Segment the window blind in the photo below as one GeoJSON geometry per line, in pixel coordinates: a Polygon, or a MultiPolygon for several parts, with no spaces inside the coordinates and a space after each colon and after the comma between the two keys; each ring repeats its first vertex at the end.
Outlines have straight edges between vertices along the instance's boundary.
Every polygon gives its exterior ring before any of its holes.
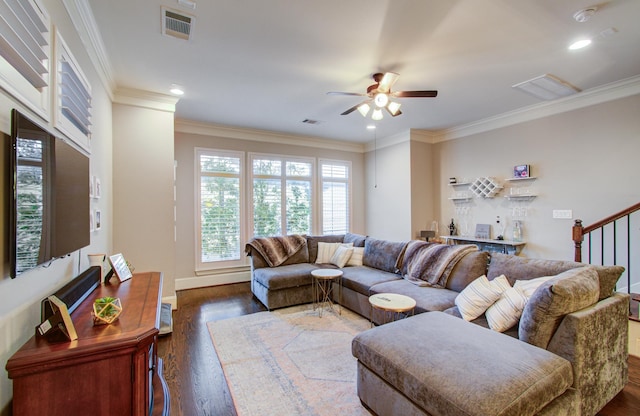
{"type": "Polygon", "coordinates": [[[34,87],[39,89],[48,86],[49,35],[49,18],[44,9],[36,0],[18,0],[14,1],[0,0],[0,54],[34,87]]]}

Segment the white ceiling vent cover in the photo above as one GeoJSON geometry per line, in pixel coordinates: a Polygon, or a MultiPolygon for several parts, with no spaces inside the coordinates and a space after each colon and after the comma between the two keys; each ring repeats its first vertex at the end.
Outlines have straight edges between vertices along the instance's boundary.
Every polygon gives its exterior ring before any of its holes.
{"type": "Polygon", "coordinates": [[[195,17],[173,10],[162,7],[162,34],[165,35],[174,37],[185,40],[190,40],[195,21],[195,17]]]}

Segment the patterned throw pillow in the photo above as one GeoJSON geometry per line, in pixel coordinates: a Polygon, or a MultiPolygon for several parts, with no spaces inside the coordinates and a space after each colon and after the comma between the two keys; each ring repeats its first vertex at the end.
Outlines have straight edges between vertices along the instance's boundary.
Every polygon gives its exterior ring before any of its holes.
{"type": "Polygon", "coordinates": [[[354,250],[353,246],[352,248],[345,245],[340,245],[336,250],[329,262],[330,263],[337,266],[337,267],[342,268],[346,265],[354,250]]]}
{"type": "Polygon", "coordinates": [[[493,304],[499,299],[503,292],[511,287],[506,277],[503,274],[490,282],[484,274],[470,284],[456,297],[455,302],[463,318],[467,321],[475,319],[481,315],[493,304]]]}
{"type": "Polygon", "coordinates": [[[352,247],[354,243],[340,243],[338,242],[334,243],[318,242],[317,257],[315,263],[320,264],[327,264],[331,262],[331,259],[335,252],[339,247],[343,245],[348,247],[352,247]]]}
{"type": "Polygon", "coordinates": [[[528,298],[524,293],[520,287],[514,287],[507,289],[495,303],[487,309],[485,315],[490,328],[495,331],[499,332],[503,332],[517,324],[522,314],[528,298]]]}
{"type": "Polygon", "coordinates": [[[347,263],[347,266],[363,266],[364,247],[354,247],[353,252],[347,263]]]}

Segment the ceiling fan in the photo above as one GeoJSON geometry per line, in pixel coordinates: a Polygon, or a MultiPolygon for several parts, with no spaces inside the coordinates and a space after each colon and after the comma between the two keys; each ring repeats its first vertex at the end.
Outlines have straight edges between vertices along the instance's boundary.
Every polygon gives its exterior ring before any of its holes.
{"type": "Polygon", "coordinates": [[[369,98],[364,101],[344,111],[341,115],[348,115],[357,109],[365,118],[372,108],[370,104],[373,103],[374,107],[372,114],[372,119],[379,120],[383,118],[382,109],[386,109],[393,117],[403,114],[400,110],[401,104],[391,99],[394,98],[425,97],[437,97],[438,91],[434,90],[408,91],[391,91],[392,87],[399,77],[399,74],[392,72],[385,73],[375,73],[372,77],[375,83],[369,86],[366,93],[336,92],[329,92],[326,94],[333,95],[364,96],[369,98]]]}

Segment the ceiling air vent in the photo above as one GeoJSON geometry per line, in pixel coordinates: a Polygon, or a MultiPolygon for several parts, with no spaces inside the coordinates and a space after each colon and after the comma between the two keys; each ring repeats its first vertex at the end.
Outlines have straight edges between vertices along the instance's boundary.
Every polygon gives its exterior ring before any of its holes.
{"type": "Polygon", "coordinates": [[[192,31],[195,21],[195,17],[191,16],[172,10],[162,7],[162,33],[165,35],[174,37],[185,40],[189,40],[191,36],[192,31]]]}

